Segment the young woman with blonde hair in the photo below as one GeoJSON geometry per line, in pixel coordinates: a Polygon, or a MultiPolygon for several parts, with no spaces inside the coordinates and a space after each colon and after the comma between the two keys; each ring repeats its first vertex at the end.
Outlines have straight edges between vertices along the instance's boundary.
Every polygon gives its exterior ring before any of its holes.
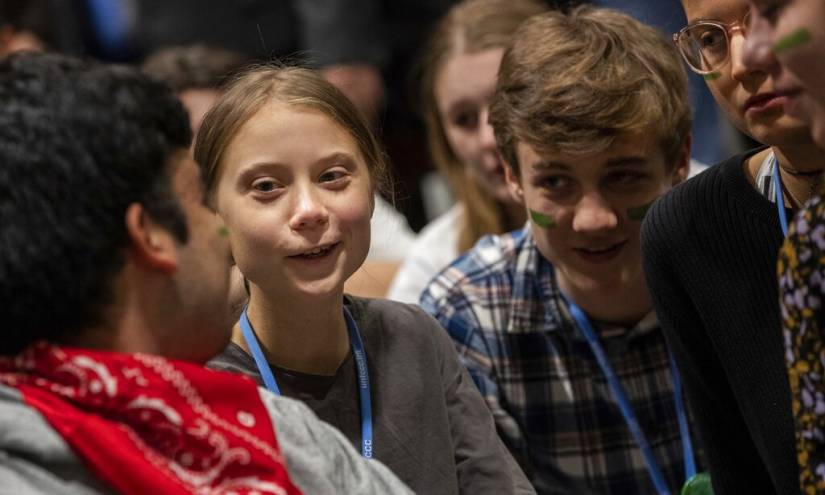
{"type": "Polygon", "coordinates": [[[421,64],[421,97],[429,147],[434,162],[449,184],[457,200],[451,209],[425,227],[410,250],[410,254],[399,270],[388,293],[389,298],[417,304],[421,292],[433,276],[462,253],[472,247],[478,239],[487,234],[499,234],[520,228],[526,220],[523,210],[511,198],[504,181],[504,168],[497,151],[492,128],[487,120],[489,106],[495,87],[496,77],[503,52],[516,29],[525,19],[548,9],[541,2],[530,0],[465,0],[452,8],[438,24],[431,37],[421,64]]]}
{"type": "Polygon", "coordinates": [[[226,224],[233,258],[249,284],[250,299],[233,331],[232,344],[210,365],[248,374],[274,392],[302,400],[324,420],[338,428],[367,457],[378,458],[418,493],[532,493],[532,488],[498,438],[491,415],[459,360],[448,337],[436,322],[415,307],[388,301],[357,298],[344,294],[344,283],[364,262],[369,246],[374,193],[384,182],[384,155],[361,115],[341,93],[314,71],[298,68],[259,67],[244,74],[230,85],[207,115],[198,134],[195,155],[205,177],[211,203],[226,224]]]}

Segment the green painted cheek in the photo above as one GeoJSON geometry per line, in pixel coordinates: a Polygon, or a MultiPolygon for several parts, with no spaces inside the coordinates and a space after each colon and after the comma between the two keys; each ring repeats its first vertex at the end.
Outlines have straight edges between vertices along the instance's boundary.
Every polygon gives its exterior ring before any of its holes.
{"type": "Polygon", "coordinates": [[[631,208],[627,210],[628,216],[631,220],[642,221],[646,215],[653,203],[653,200],[649,203],[638,207],[631,208]]]}
{"type": "Polygon", "coordinates": [[[779,54],[794,49],[811,41],[812,37],[808,30],[804,28],[801,28],[779,40],[773,47],[774,54],[779,54]]]}
{"type": "Polygon", "coordinates": [[[218,235],[222,237],[228,237],[229,235],[229,231],[227,227],[223,226],[222,226],[218,228],[218,235]]]}
{"type": "Polygon", "coordinates": [[[704,74],[703,77],[706,81],[710,81],[715,80],[721,77],[721,73],[717,72],[710,72],[712,73],[704,74]]]}
{"type": "Polygon", "coordinates": [[[530,216],[533,222],[538,226],[545,229],[548,229],[556,227],[556,223],[552,216],[531,210],[530,211],[530,216]]]}

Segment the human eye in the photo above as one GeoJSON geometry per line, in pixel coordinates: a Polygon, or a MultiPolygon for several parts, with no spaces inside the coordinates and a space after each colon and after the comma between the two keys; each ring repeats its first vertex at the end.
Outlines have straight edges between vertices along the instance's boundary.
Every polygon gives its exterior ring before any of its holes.
{"type": "Polygon", "coordinates": [[[704,50],[708,49],[713,50],[719,49],[725,42],[725,37],[721,29],[714,27],[709,28],[705,28],[698,33],[698,40],[700,47],[704,50]]]}
{"type": "Polygon", "coordinates": [[[568,177],[563,175],[545,175],[537,178],[534,182],[535,186],[552,195],[559,195],[564,194],[570,191],[574,185],[572,180],[568,177]]]}
{"type": "Polygon", "coordinates": [[[349,174],[348,170],[342,167],[337,167],[332,169],[327,170],[320,174],[318,181],[331,186],[343,186],[348,182],[349,174]]]}
{"type": "Polygon", "coordinates": [[[477,127],[479,119],[478,116],[478,112],[470,110],[466,110],[457,113],[453,116],[452,121],[454,125],[463,129],[471,130],[477,127]]]}
{"type": "Polygon", "coordinates": [[[270,177],[263,177],[254,180],[251,185],[252,190],[258,193],[268,194],[273,193],[279,190],[282,186],[274,179],[270,177]]]}

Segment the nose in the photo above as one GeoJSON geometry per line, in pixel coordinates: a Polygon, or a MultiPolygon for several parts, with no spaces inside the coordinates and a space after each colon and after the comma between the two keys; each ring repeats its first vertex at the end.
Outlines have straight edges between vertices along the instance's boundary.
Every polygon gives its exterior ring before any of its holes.
{"type": "Polygon", "coordinates": [[[480,126],[480,143],[483,148],[489,150],[496,150],[497,148],[495,136],[493,128],[489,121],[489,107],[485,107],[482,111],[480,126]]]}
{"type": "Polygon", "coordinates": [[[753,13],[748,28],[748,35],[743,44],[742,49],[742,62],[745,68],[752,71],[761,71],[771,74],[775,74],[779,65],[772,48],[771,37],[765,21],[757,13],[753,13]]]}
{"type": "Polygon", "coordinates": [[[296,231],[303,230],[312,229],[328,223],[329,217],[328,212],[317,192],[311,187],[295,186],[294,190],[295,194],[293,211],[289,221],[289,228],[296,231]]]}
{"type": "MultiPolygon", "coordinates": [[[[756,64],[750,64],[746,63],[744,53],[747,40],[741,33],[737,33],[732,36],[730,43],[730,60],[733,78],[738,81],[743,82],[757,74],[767,75],[767,66],[765,59],[756,64]]],[[[748,36],[751,36],[749,31],[748,36]]]]}
{"type": "Polygon", "coordinates": [[[618,224],[618,218],[613,209],[600,194],[595,192],[584,194],[577,205],[574,215],[572,226],[574,231],[584,233],[596,233],[615,228],[618,224]]]}

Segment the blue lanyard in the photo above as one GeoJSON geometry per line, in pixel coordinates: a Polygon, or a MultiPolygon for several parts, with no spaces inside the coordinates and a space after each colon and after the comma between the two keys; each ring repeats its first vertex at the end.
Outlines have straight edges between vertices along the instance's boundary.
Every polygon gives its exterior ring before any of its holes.
{"type": "Polygon", "coordinates": [[[775,157],[772,154],[771,159],[774,169],[773,178],[775,193],[775,199],[777,206],[780,224],[784,236],[787,237],[788,231],[787,217],[784,202],[779,166],[775,157]]]}
{"type": "MultiPolygon", "coordinates": [[[[344,306],[343,310],[353,355],[356,362],[361,416],[361,432],[362,440],[361,453],[364,458],[373,458],[373,430],[370,386],[366,356],[363,345],[357,325],[348,309],[344,306]]],[[[282,395],[270,367],[261,349],[253,328],[247,317],[247,308],[244,308],[240,318],[240,324],[243,335],[255,361],[265,385],[268,390],[277,395],[282,395]]]]}
{"type": "MultiPolygon", "coordinates": [[[[661,495],[670,495],[670,491],[660,467],[646,438],[642,431],[637,418],[618,378],[609,363],[589,319],[577,304],[565,297],[568,306],[573,317],[588,343],[610,386],[611,391],[618,403],[621,413],[633,436],[640,448],[657,493],[661,495]]],[[[689,480],[696,474],[696,470],[692,445],[682,393],[680,375],[671,357],[670,363],[673,385],[674,400],[682,443],[685,469],[685,479],[689,480]]]]}

